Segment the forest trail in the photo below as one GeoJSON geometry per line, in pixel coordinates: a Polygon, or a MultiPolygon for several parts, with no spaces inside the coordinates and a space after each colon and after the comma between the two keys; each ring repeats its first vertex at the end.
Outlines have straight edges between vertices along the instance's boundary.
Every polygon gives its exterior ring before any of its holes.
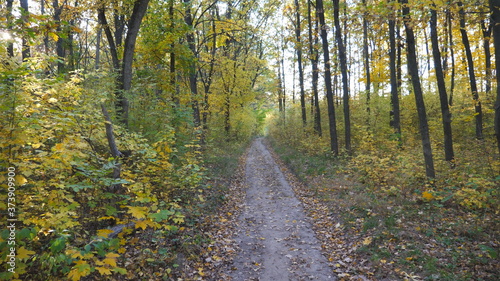
{"type": "Polygon", "coordinates": [[[326,258],[322,255],[320,243],[316,238],[309,221],[300,202],[295,196],[294,192],[263,142],[261,137],[252,143],[245,166],[246,181],[248,186],[241,215],[238,219],[239,228],[235,239],[241,249],[234,258],[229,274],[233,280],[259,280],[264,281],[271,280],[275,281],[284,280],[336,280],[326,258]]]}

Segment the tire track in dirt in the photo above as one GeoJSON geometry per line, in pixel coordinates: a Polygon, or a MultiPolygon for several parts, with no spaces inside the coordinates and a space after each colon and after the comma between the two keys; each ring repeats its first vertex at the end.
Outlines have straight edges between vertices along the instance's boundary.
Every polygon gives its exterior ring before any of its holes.
{"type": "Polygon", "coordinates": [[[246,197],[238,221],[239,227],[235,239],[240,249],[234,258],[228,274],[234,280],[259,280],[263,281],[296,280],[336,280],[326,258],[322,255],[320,243],[316,238],[311,225],[305,214],[301,204],[265,145],[264,146],[262,138],[254,140],[249,151],[245,169],[247,186],[246,197]]]}

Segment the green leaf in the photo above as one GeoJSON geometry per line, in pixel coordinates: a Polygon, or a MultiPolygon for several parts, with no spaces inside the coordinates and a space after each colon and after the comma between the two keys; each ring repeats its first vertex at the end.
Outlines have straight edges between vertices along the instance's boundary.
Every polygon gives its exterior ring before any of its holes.
{"type": "Polygon", "coordinates": [[[172,216],[175,212],[168,210],[162,210],[156,213],[150,214],[149,213],[148,217],[151,218],[157,222],[162,222],[160,221],[166,220],[172,216]]]}
{"type": "Polygon", "coordinates": [[[127,272],[125,268],[116,267],[112,269],[114,270],[112,271],[114,271],[121,274],[126,274],[127,272]]]}
{"type": "Polygon", "coordinates": [[[59,238],[55,240],[54,241],[50,247],[51,251],[54,253],[56,253],[62,251],[65,247],[66,239],[62,238],[59,238]]]}

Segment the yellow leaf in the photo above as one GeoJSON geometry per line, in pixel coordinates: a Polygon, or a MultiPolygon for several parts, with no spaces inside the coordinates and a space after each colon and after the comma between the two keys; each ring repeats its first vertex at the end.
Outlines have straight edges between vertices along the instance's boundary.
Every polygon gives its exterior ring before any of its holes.
{"type": "Polygon", "coordinates": [[[431,200],[435,197],[432,195],[432,193],[426,191],[422,193],[422,197],[427,200],[431,200]]]}
{"type": "Polygon", "coordinates": [[[146,221],[144,220],[140,220],[142,221],[137,221],[135,225],[136,228],[142,228],[144,230],[146,229],[148,225],[146,221]]]}
{"type": "Polygon", "coordinates": [[[99,229],[101,230],[97,230],[97,235],[100,237],[104,238],[108,238],[109,235],[114,232],[113,230],[109,229],[99,229]]]}
{"type": "Polygon", "coordinates": [[[80,259],[84,258],[83,257],[80,252],[80,251],[73,249],[69,249],[71,250],[67,250],[66,253],[68,255],[72,258],[76,259],[76,258],[80,259]]]}
{"type": "Polygon", "coordinates": [[[372,237],[368,237],[364,239],[363,244],[364,245],[368,245],[372,243],[372,237]]]}
{"type": "Polygon", "coordinates": [[[138,219],[145,218],[146,216],[146,211],[147,211],[146,207],[126,206],[129,208],[128,213],[129,213],[133,216],[138,219]]]}
{"type": "Polygon", "coordinates": [[[23,176],[18,174],[18,175],[15,176],[15,179],[16,185],[20,186],[23,185],[28,182],[26,178],[23,176]]]}
{"type": "Polygon", "coordinates": [[[48,34],[53,40],[57,42],[59,38],[59,37],[56,33],[52,32],[49,32],[48,34]]]}
{"type": "Polygon", "coordinates": [[[65,146],[61,143],[59,143],[55,145],[54,149],[57,151],[61,151],[64,147],[65,146]]]}
{"type": "Polygon", "coordinates": [[[101,275],[110,275],[112,274],[111,270],[105,267],[97,267],[94,269],[98,270],[101,275]]]}
{"type": "Polygon", "coordinates": [[[106,258],[116,258],[120,257],[120,255],[112,252],[106,254],[106,258]]]}
{"type": "Polygon", "coordinates": [[[32,255],[36,253],[36,252],[25,249],[27,248],[22,247],[17,250],[17,254],[16,258],[21,259],[29,258],[32,255]]]}
{"type": "Polygon", "coordinates": [[[116,258],[105,258],[103,261],[103,263],[110,265],[110,266],[115,267],[117,266],[116,262],[116,258]]]}
{"type": "Polygon", "coordinates": [[[203,277],[204,275],[205,277],[205,273],[203,272],[203,268],[199,267],[201,268],[198,268],[198,274],[203,277]]]}
{"type": "Polygon", "coordinates": [[[81,279],[81,277],[83,277],[89,275],[91,272],[91,268],[89,264],[85,261],[78,261],[71,271],[70,271],[68,275],[69,279],[73,281],[77,281],[81,279]]]}

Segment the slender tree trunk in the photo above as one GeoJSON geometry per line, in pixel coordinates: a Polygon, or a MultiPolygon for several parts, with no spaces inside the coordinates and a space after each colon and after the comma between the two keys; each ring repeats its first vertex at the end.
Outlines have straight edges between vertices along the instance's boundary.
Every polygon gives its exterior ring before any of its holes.
{"type": "Polygon", "coordinates": [[[401,142],[400,111],[399,94],[399,90],[400,90],[398,81],[397,60],[397,55],[398,49],[396,39],[396,30],[395,26],[396,24],[395,15],[392,15],[392,18],[388,21],[389,27],[389,39],[390,49],[389,53],[390,61],[391,101],[390,125],[394,128],[395,134],[400,144],[401,142]]]}
{"type": "Polygon", "coordinates": [[[118,72],[120,68],[120,62],[118,57],[117,48],[115,44],[115,41],[110,28],[107,21],[105,13],[105,8],[101,6],[98,10],[98,17],[99,23],[102,27],[104,30],[106,38],[107,39],[110,51],[113,69],[113,71],[118,72]]]}
{"type": "MultiPolygon", "coordinates": [[[[47,56],[48,55],[49,49],[49,41],[48,32],[45,32],[43,42],[44,48],[44,52],[47,56]]],[[[40,11],[42,16],[45,15],[45,0],[40,0],[40,11]]]]}
{"type": "Polygon", "coordinates": [[[400,25],[396,23],[396,27],[397,49],[396,69],[397,83],[397,88],[399,93],[401,93],[402,85],[402,57],[403,47],[404,45],[401,38],[401,34],[400,25]]]}
{"type": "MultiPolygon", "coordinates": [[[[64,39],[59,36],[59,37],[56,43],[56,53],[59,58],[57,65],[58,73],[60,74],[65,72],[65,65],[64,61],[65,57],[64,43],[64,39]]],[[[63,7],[59,5],[58,0],[53,0],[53,4],[54,14],[53,19],[57,26],[56,29],[57,33],[60,33],[62,30],[61,26],[62,24],[60,16],[61,16],[62,11],[63,7]]]]}
{"type": "Polygon", "coordinates": [[[319,78],[318,59],[318,51],[316,47],[318,44],[318,37],[316,34],[313,41],[313,33],[317,33],[314,31],[318,31],[318,20],[315,21],[315,30],[313,30],[312,26],[311,5],[311,1],[308,1],[308,33],[310,54],[312,70],[312,81],[313,99],[314,119],[314,129],[317,134],[321,137],[322,136],[321,119],[319,103],[318,82],[319,78]]]}
{"type": "Polygon", "coordinates": [[[281,67],[282,66],[278,65],[278,96],[279,112],[282,114],[284,110],[283,107],[283,98],[282,100],[283,85],[281,73],[281,67]]]}
{"type": "MultiPolygon", "coordinates": [[[[20,0],[21,14],[21,18],[24,26],[27,28],[28,26],[29,9],[28,0],[20,0]]],[[[22,36],[22,60],[25,61],[31,56],[30,47],[28,43],[27,35],[26,34],[22,36]]]]}
{"type": "Polygon", "coordinates": [[[452,123],[451,113],[448,104],[448,100],[445,81],[441,63],[441,53],[439,47],[439,43],[437,29],[437,13],[435,5],[431,9],[431,18],[430,22],[432,49],[436,77],[440,100],[444,138],[444,143],[445,157],[446,161],[453,161],[454,157],[453,145],[452,132],[451,121],[452,123]]]}
{"type": "Polygon", "coordinates": [[[334,155],[338,155],[339,153],[338,141],[336,125],[336,120],[334,104],[332,85],[331,76],[331,72],[328,43],[327,34],[327,28],[325,22],[324,9],[323,4],[323,0],[316,0],[316,11],[319,19],[320,29],[320,35],[322,39],[323,56],[324,66],[325,67],[324,74],[327,102],[328,113],[330,134],[330,148],[334,155]]]}
{"type": "Polygon", "coordinates": [[[229,90],[224,101],[224,127],[227,138],[229,141],[231,127],[230,118],[230,101],[229,90]]]}
{"type": "Polygon", "coordinates": [[[497,146],[500,155],[500,88],[499,84],[500,78],[500,0],[489,0],[490,8],[492,12],[491,14],[492,24],[492,30],[494,41],[494,45],[495,49],[494,52],[496,64],[496,75],[497,85],[496,96],[496,100],[494,108],[495,109],[494,126],[497,142],[497,146]]]}
{"type": "Polygon", "coordinates": [[[336,40],[338,47],[338,52],[340,63],[340,67],[342,75],[343,103],[344,114],[345,138],[345,144],[347,152],[350,153],[351,151],[351,126],[350,122],[349,93],[349,86],[348,77],[347,60],[346,49],[344,44],[344,40],[342,36],[342,32],[339,17],[340,8],[339,7],[339,0],[333,0],[334,10],[334,16],[335,28],[336,40]]]}
{"type": "Polygon", "coordinates": [[[462,38],[462,42],[464,46],[468,68],[470,84],[472,94],[475,104],[475,120],[476,134],[476,138],[480,140],[483,139],[482,125],[483,121],[482,114],[482,107],[480,99],[479,101],[479,96],[474,69],[474,65],[473,58],[468,37],[466,29],[465,13],[462,2],[458,2],[460,17],[460,29],[462,38]]]}
{"type": "Polygon", "coordinates": [[[102,28],[99,27],[97,33],[96,43],[95,60],[95,68],[97,71],[100,67],[100,58],[101,46],[102,28]]]}
{"type": "Polygon", "coordinates": [[[129,120],[128,116],[129,112],[129,104],[128,99],[124,96],[125,92],[130,90],[132,79],[132,70],[135,47],[136,41],[142,20],[148,8],[149,0],[137,0],[134,4],[133,11],[127,26],[127,32],[124,44],[123,56],[120,86],[119,88],[117,104],[117,111],[124,125],[128,128],[129,120]]]}
{"type": "Polygon", "coordinates": [[[282,91],[282,95],[283,113],[283,119],[285,122],[286,102],[286,88],[285,69],[284,63],[285,49],[285,45],[283,42],[281,53],[281,61],[280,59],[281,67],[282,71],[281,71],[282,91]]]}
{"type": "Polygon", "coordinates": [[[197,55],[193,26],[193,20],[190,6],[192,1],[188,0],[184,0],[184,3],[187,5],[186,8],[184,20],[190,30],[189,31],[186,36],[187,41],[188,45],[193,57],[189,67],[189,84],[191,91],[191,104],[193,112],[193,122],[195,127],[200,127],[200,115],[198,99],[197,79],[196,62],[195,62],[197,55]]]}
{"type": "Polygon", "coordinates": [[[435,178],[435,174],[432,151],[431,145],[428,125],[425,106],[419,75],[417,59],[415,38],[410,16],[410,10],[408,6],[408,0],[401,0],[403,7],[403,13],[406,35],[408,70],[411,77],[419,120],[419,124],[426,170],[426,174],[428,178],[435,178]]]}
{"type": "Polygon", "coordinates": [[[491,24],[487,26],[485,22],[485,20],[481,20],[481,24],[483,39],[483,45],[485,56],[485,95],[488,96],[490,95],[491,91],[492,72],[491,61],[490,38],[491,36],[491,24]]]}
{"type": "MultiPolygon", "coordinates": [[[[7,10],[7,16],[6,14],[7,22],[7,28],[11,33],[12,31],[13,17],[12,13],[13,5],[13,0],[7,0],[6,6],[7,10]]],[[[9,57],[14,57],[14,46],[13,42],[8,42],[7,45],[7,52],[9,57]]]]}
{"type": "MultiPolygon", "coordinates": [[[[371,94],[371,83],[370,62],[370,58],[368,42],[368,25],[367,12],[364,13],[363,20],[363,55],[364,59],[365,77],[366,80],[365,85],[366,102],[367,120],[367,125],[369,125],[370,119],[370,114],[371,108],[370,110],[371,94]]],[[[366,9],[366,0],[362,0],[363,6],[366,9]]]]}
{"type": "Polygon", "coordinates": [[[304,128],[307,124],[306,109],[305,95],[304,86],[304,78],[302,60],[302,54],[301,31],[301,25],[299,1],[295,0],[296,24],[296,28],[295,32],[296,38],[296,44],[297,58],[299,75],[300,97],[301,111],[302,121],[304,128]]]}
{"type": "Polygon", "coordinates": [[[454,49],[453,38],[452,21],[451,12],[449,8],[446,13],[446,23],[448,35],[448,40],[449,40],[448,44],[449,48],[449,56],[451,60],[451,66],[450,85],[449,106],[453,106],[453,97],[455,85],[455,62],[454,49]]]}

